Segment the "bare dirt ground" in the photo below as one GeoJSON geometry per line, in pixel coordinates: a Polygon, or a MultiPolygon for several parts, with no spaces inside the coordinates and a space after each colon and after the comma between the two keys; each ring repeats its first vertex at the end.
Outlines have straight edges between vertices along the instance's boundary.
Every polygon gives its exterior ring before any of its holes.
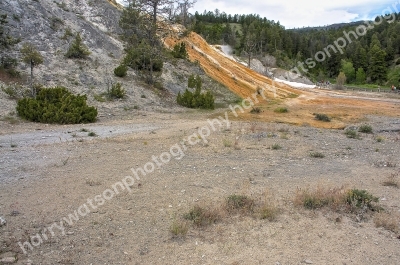
{"type": "Polygon", "coordinates": [[[343,186],[365,190],[380,198],[380,204],[400,222],[400,189],[381,185],[387,177],[399,171],[400,159],[400,123],[398,118],[374,115],[365,116],[357,125],[367,123],[373,126],[374,134],[361,134],[361,139],[349,139],[339,129],[326,129],[273,122],[230,120],[229,126],[221,120],[221,126],[215,122],[215,132],[207,121],[211,117],[225,117],[223,112],[189,112],[166,114],[142,111],[137,113],[134,118],[118,118],[103,119],[95,124],[61,126],[26,123],[12,124],[0,120],[0,215],[8,222],[0,228],[0,260],[17,257],[17,264],[400,264],[400,241],[398,233],[375,227],[372,213],[361,220],[354,216],[327,210],[306,210],[293,204],[297,189],[343,186]],[[281,209],[277,219],[272,222],[249,216],[234,215],[203,228],[190,227],[185,237],[177,238],[172,236],[170,228],[175,219],[181,219],[195,204],[222,206],[225,199],[233,193],[267,199],[281,209]],[[112,193],[114,184],[132,174],[131,168],[137,169],[146,165],[149,171],[127,189],[112,193]],[[170,153],[170,161],[157,166],[152,157],[165,153],[170,153]],[[25,245],[26,255],[18,244],[26,241],[32,243],[32,250],[25,245]],[[325,158],[311,158],[310,152],[321,152],[325,158]],[[201,139],[200,133],[207,134],[205,127],[210,128],[210,135],[201,139]],[[281,149],[275,151],[272,145],[280,145],[281,149]],[[67,217],[75,212],[76,220],[67,217]],[[95,132],[97,136],[88,137],[89,132],[95,132]],[[150,161],[156,168],[151,172],[150,161]],[[88,205],[91,198],[93,207],[88,205]]]}

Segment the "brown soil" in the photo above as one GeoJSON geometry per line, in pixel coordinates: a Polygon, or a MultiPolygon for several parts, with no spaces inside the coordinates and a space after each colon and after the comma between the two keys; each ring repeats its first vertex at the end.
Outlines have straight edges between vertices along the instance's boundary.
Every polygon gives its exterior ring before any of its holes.
{"type": "Polygon", "coordinates": [[[225,125],[202,141],[187,148],[182,159],[174,159],[137,180],[131,187],[132,193],[122,190],[102,205],[94,203],[96,209],[89,206],[87,200],[94,198],[128,175],[132,175],[131,168],[137,169],[152,161],[152,156],[159,156],[209,124],[206,119],[218,116],[218,112],[210,113],[163,114],[141,112],[132,120],[102,120],[93,125],[49,126],[29,123],[11,124],[0,122],[3,133],[0,137],[0,214],[8,223],[0,229],[0,258],[17,256],[19,264],[58,264],[312,264],[400,264],[399,234],[374,226],[372,213],[359,216],[324,209],[312,211],[292,205],[297,189],[345,186],[349,188],[365,189],[380,198],[382,206],[399,222],[400,194],[398,188],[382,186],[382,182],[392,174],[398,172],[400,143],[399,120],[375,115],[363,119],[374,127],[374,134],[362,134],[361,140],[347,138],[341,130],[318,129],[306,126],[296,126],[277,123],[232,121],[228,129],[225,125]],[[186,237],[176,238],[169,232],[173,221],[179,219],[196,204],[219,206],[231,193],[266,198],[281,210],[274,222],[250,216],[233,215],[204,228],[190,227],[186,237]],[[54,236],[48,231],[51,226],[78,210],[85,212],[82,204],[87,204],[91,212],[68,225],[65,221],[65,235],[53,226],[54,236]],[[18,244],[38,235],[42,241],[25,255],[18,244]],[[322,152],[325,158],[312,158],[309,152],[322,152]],[[97,137],[89,137],[81,128],[96,132],[97,137]],[[275,151],[270,147],[276,143],[283,148],[275,151]],[[378,136],[385,140],[376,142],[378,136]]]}

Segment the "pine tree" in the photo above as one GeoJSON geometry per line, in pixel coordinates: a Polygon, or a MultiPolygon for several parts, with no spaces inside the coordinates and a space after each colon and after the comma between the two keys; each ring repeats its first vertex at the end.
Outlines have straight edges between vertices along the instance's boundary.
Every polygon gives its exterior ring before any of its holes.
{"type": "Polygon", "coordinates": [[[80,33],[78,33],[75,38],[75,39],[71,44],[66,54],[64,55],[68,58],[86,59],[89,54],[90,56],[90,52],[89,50],[85,44],[83,44],[82,39],[80,35],[80,33]]]}
{"type": "Polygon", "coordinates": [[[43,58],[42,56],[33,45],[29,43],[25,43],[20,51],[22,55],[22,59],[25,63],[30,65],[31,73],[31,84],[32,96],[35,97],[36,93],[35,89],[33,85],[33,71],[34,67],[43,63],[43,58]]]}
{"type": "Polygon", "coordinates": [[[386,52],[380,48],[376,43],[370,50],[369,71],[369,75],[371,79],[373,82],[377,82],[379,83],[385,81],[387,78],[387,64],[385,60],[386,56],[386,52]]]}
{"type": "Polygon", "coordinates": [[[358,41],[355,52],[351,57],[351,59],[353,63],[354,68],[357,69],[361,67],[362,68],[366,71],[368,67],[367,53],[365,48],[363,48],[361,44],[358,41]]]}
{"type": "Polygon", "coordinates": [[[356,73],[356,82],[357,84],[361,84],[365,83],[366,78],[366,74],[363,68],[359,67],[356,73]]]}
{"type": "Polygon", "coordinates": [[[172,56],[173,54],[174,58],[177,58],[186,59],[188,56],[186,49],[186,46],[184,42],[182,42],[180,43],[175,45],[172,52],[172,56]]]}

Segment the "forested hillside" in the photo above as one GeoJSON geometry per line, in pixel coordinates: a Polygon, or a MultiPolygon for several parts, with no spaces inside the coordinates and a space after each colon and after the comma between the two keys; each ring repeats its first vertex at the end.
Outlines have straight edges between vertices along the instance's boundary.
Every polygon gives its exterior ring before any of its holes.
{"type": "Polygon", "coordinates": [[[203,36],[211,44],[227,44],[232,46],[236,54],[248,57],[258,57],[268,54],[274,55],[277,59],[278,66],[288,69],[298,68],[301,72],[317,81],[337,77],[341,71],[345,74],[348,83],[355,83],[394,84],[398,86],[400,81],[400,71],[396,64],[400,64],[400,60],[397,60],[400,49],[400,25],[398,21],[398,14],[393,14],[384,18],[378,16],[375,22],[358,22],[315,28],[287,29],[277,21],[269,20],[258,15],[231,15],[216,10],[202,13],[196,12],[194,16],[193,30],[203,36]]]}

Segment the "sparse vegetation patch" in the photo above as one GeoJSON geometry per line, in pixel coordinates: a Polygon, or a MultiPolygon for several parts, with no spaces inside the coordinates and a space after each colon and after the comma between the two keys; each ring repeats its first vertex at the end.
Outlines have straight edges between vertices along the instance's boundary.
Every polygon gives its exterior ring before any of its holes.
{"type": "Polygon", "coordinates": [[[331,118],[327,115],[326,114],[314,113],[315,119],[321,121],[326,122],[330,122],[331,120],[331,118]]]}

